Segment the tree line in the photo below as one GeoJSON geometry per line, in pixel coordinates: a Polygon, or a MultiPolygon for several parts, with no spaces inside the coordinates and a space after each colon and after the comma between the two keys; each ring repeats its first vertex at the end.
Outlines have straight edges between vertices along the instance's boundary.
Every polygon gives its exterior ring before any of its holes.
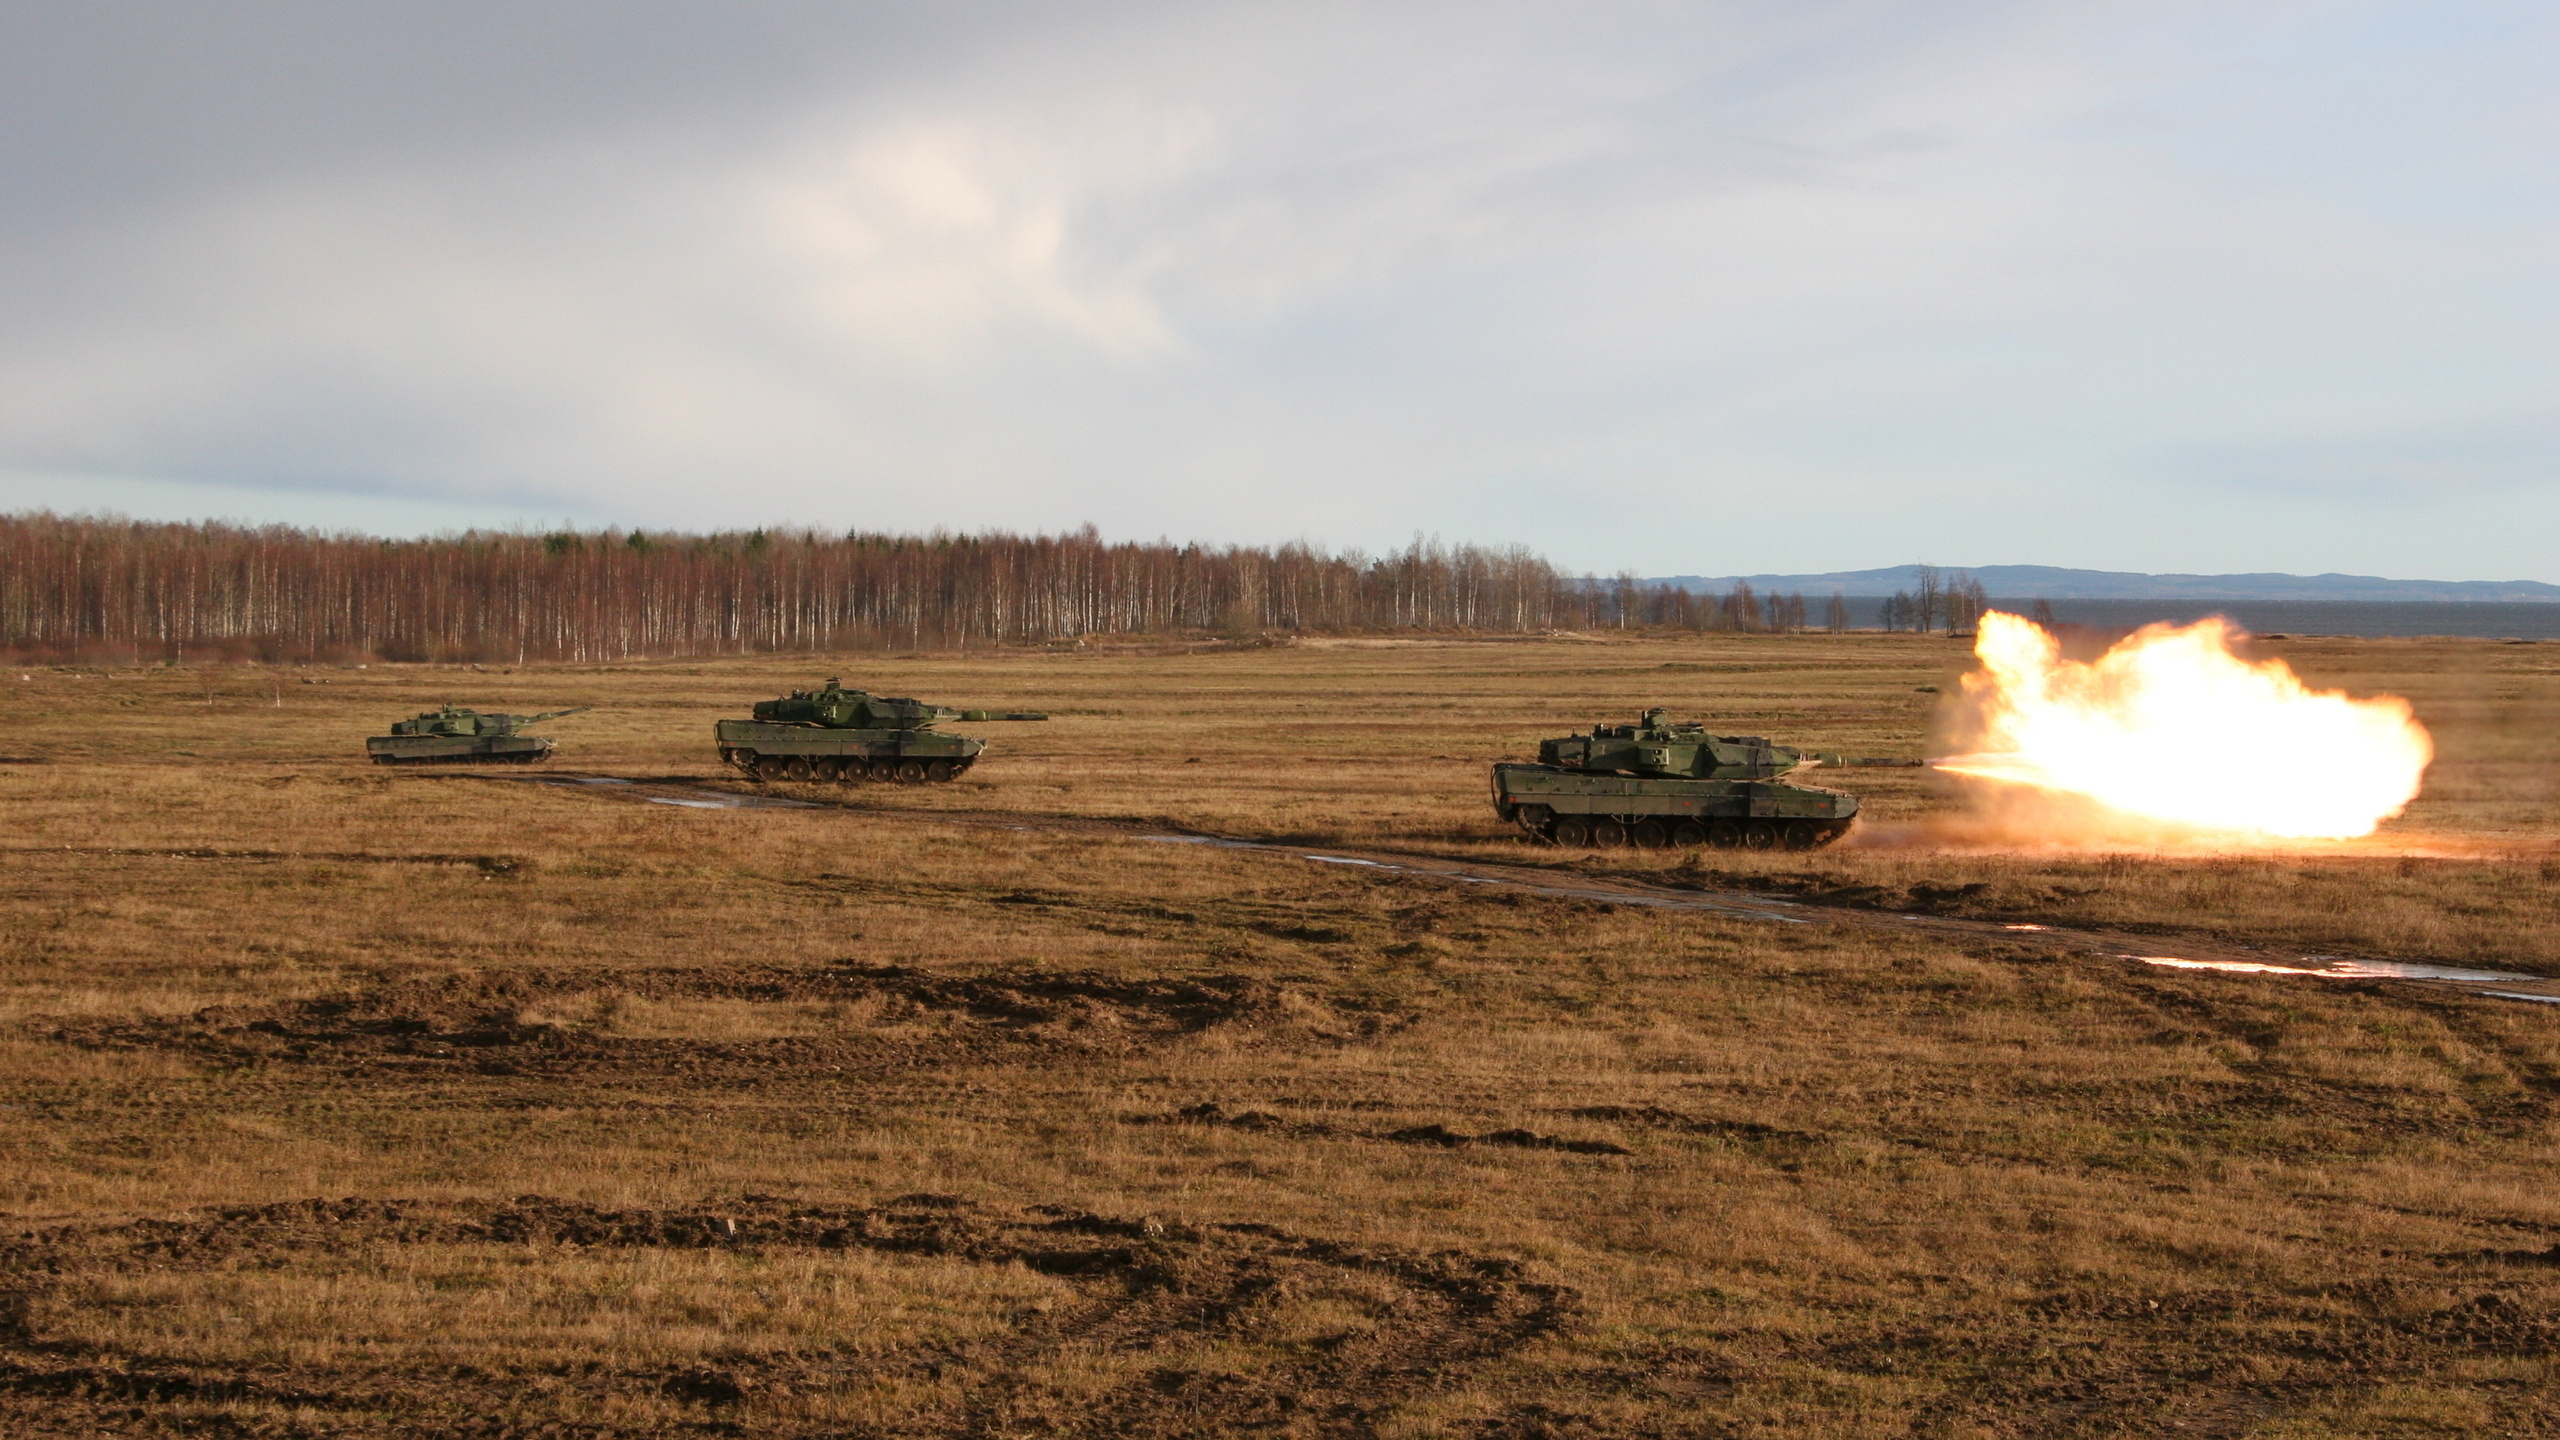
{"type": "MultiPolygon", "coordinates": [[[[1090,527],[1067,534],[900,535],[777,529],[699,534],[640,531],[474,532],[423,539],[387,539],[274,526],[146,522],[37,513],[0,516],[0,647],[22,656],[172,660],[602,661],[657,656],[1021,645],[1120,635],[1417,630],[1528,633],[1609,628],[1786,631],[1808,627],[1802,595],[1695,595],[1673,586],[1569,575],[1523,547],[1448,545],[1424,539],[1377,557],[1304,545],[1218,547],[1104,540],[1090,527]]],[[[1846,629],[1846,606],[1834,597],[1827,628],[1846,629]]]]}
{"type": "MultiPolygon", "coordinates": [[[[1951,632],[1973,630],[1991,603],[1980,582],[1965,572],[1944,573],[1932,565],[1917,565],[1914,588],[1895,592],[1880,606],[1883,629],[1928,632],[1943,626],[1951,632]]],[[[2050,606],[2039,600],[2041,622],[2051,625],[2050,606]]]]}

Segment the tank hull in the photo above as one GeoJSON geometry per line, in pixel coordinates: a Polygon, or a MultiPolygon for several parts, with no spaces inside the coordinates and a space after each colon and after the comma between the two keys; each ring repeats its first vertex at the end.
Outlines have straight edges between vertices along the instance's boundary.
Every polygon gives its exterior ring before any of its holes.
{"type": "Polygon", "coordinates": [[[1833,841],[1849,829],[1859,808],[1858,797],[1840,791],[1777,780],[1712,780],[1644,777],[1573,770],[1532,763],[1500,763],[1493,766],[1492,801],[1497,812],[1535,838],[1567,846],[1628,843],[1651,846],[1708,845],[1719,847],[1807,849],[1833,841]]]}
{"type": "Polygon", "coordinates": [[[371,763],[386,765],[476,764],[535,763],[549,756],[555,742],[545,737],[522,735],[488,736],[419,736],[374,736],[365,741],[371,763]]]}
{"type": "Polygon", "coordinates": [[[907,783],[944,783],[965,772],[986,746],[983,739],[922,729],[856,729],[750,720],[717,721],[715,735],[721,760],[759,779],[839,782],[892,781],[907,783]]]}

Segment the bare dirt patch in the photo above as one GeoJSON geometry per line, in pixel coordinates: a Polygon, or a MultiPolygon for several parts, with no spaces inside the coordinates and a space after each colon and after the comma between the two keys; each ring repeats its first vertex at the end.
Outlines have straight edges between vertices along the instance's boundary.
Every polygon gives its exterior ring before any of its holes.
{"type": "Polygon", "coordinates": [[[1780,1128],[1756,1122],[1704,1118],[1657,1106],[1599,1105],[1572,1108],[1568,1113],[1576,1117],[1740,1141],[1779,1141],[1815,1142],[1822,1138],[1808,1132],[1780,1128]]]}
{"type": "Polygon", "coordinates": [[[21,846],[0,848],[0,853],[48,856],[135,857],[277,863],[282,862],[469,867],[490,875],[508,875],[530,870],[534,863],[526,857],[500,854],[458,854],[427,852],[312,851],[189,846],[172,848],[130,847],[21,846]]]}
{"type": "Polygon", "coordinates": [[[1261,1109],[1230,1112],[1218,1102],[1203,1102],[1166,1114],[1133,1117],[1133,1123],[1191,1125],[1233,1128],[1264,1134],[1309,1138],[1353,1138],[1448,1149],[1479,1145],[1591,1155],[1623,1156],[1634,1152],[1610,1141],[1553,1136],[1514,1127],[1473,1134],[1455,1131],[1440,1123],[1382,1129],[1359,1129],[1315,1121],[1293,1120],[1261,1109]]]}
{"type": "Polygon", "coordinates": [[[1334,1043],[1391,1029],[1404,1017],[1270,979],[1227,974],[1162,979],[1035,971],[951,975],[902,966],[849,963],[833,966],[638,971],[591,967],[532,967],[395,983],[345,995],[268,1004],[211,1006],[183,1019],[78,1022],[51,1027],[50,1038],[86,1048],[175,1048],[228,1067],[288,1063],[380,1070],[562,1075],[641,1071],[756,1086],[815,1072],[978,1063],[1013,1056],[1116,1055],[1216,1029],[1277,1043],[1334,1043]]]}

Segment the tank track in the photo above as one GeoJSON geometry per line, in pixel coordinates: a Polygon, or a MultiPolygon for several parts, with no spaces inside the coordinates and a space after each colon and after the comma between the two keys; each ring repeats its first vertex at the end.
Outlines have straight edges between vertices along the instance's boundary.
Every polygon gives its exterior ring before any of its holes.
{"type": "Polygon", "coordinates": [[[787,782],[849,784],[874,783],[922,784],[948,783],[962,776],[974,763],[974,757],[959,760],[943,759],[784,756],[778,755],[755,756],[738,751],[725,759],[759,782],[787,782]]]}
{"type": "Polygon", "coordinates": [[[1570,848],[1614,848],[1663,849],[1696,848],[1806,851],[1828,845],[1848,832],[1853,820],[1755,819],[1666,820],[1653,817],[1616,817],[1605,815],[1536,815],[1541,806],[1523,806],[1515,820],[1532,841],[1570,848]]]}
{"type": "Polygon", "coordinates": [[[430,756],[406,757],[376,754],[370,757],[372,764],[399,766],[531,764],[547,760],[549,751],[507,754],[430,756]]]}

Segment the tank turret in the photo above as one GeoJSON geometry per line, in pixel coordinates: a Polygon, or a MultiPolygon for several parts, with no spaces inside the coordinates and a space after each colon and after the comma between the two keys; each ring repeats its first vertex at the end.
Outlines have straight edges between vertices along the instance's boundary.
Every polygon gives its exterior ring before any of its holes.
{"type": "Polygon", "coordinates": [[[757,722],[814,725],[834,729],[925,730],[942,720],[970,722],[1047,720],[1045,713],[955,709],[908,699],[875,696],[866,691],[844,689],[838,678],[829,678],[824,687],[754,704],[752,714],[757,722]]]}
{"type": "Polygon", "coordinates": [[[1595,725],[1588,736],[1569,736],[1540,742],[1539,763],[1570,770],[1678,778],[1748,780],[1772,779],[1802,768],[1825,766],[1837,768],[1918,767],[1924,761],[1886,758],[1854,758],[1778,745],[1762,737],[1720,736],[1708,733],[1703,724],[1670,722],[1667,709],[1650,709],[1633,725],[1595,725]]]}
{"type": "Polygon", "coordinates": [[[1751,780],[1775,778],[1814,760],[1803,752],[1774,744],[1762,737],[1714,736],[1700,723],[1671,723],[1664,708],[1649,709],[1636,724],[1594,725],[1589,734],[1541,741],[1539,763],[1569,770],[1694,779],[1751,780]]]}
{"type": "Polygon", "coordinates": [[[820,687],[753,704],[751,720],[722,720],[714,728],[721,759],[761,780],[944,782],[966,772],[986,746],[982,739],[936,731],[937,722],[1042,721],[1049,717],[1041,712],[958,709],[844,688],[837,677],[820,687]]]}
{"type": "Polygon", "coordinates": [[[389,735],[367,740],[368,755],[375,764],[531,763],[546,757],[554,747],[552,739],[520,733],[530,726],[580,713],[593,707],[579,707],[522,716],[460,708],[448,703],[436,710],[392,723],[389,735]]]}

